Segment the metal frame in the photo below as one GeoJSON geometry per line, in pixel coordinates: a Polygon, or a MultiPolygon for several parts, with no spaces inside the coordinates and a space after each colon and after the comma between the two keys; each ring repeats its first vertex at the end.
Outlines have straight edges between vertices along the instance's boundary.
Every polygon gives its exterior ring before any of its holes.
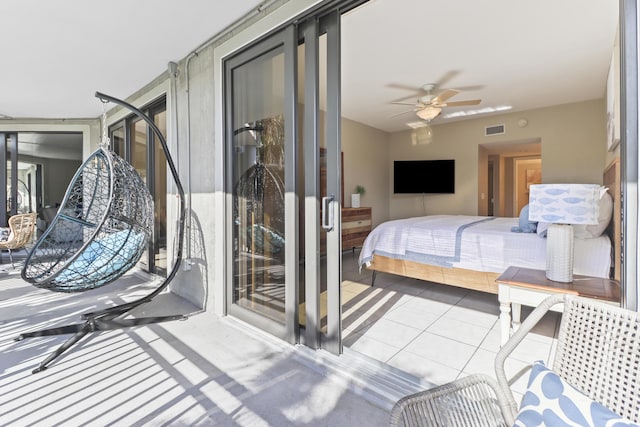
{"type": "Polygon", "coordinates": [[[338,256],[327,256],[327,332],[323,339],[323,348],[335,354],[342,354],[342,343],[341,338],[342,326],[341,284],[342,280],[341,207],[341,143],[341,60],[340,11],[336,10],[323,17],[321,21],[321,32],[326,33],[327,39],[327,110],[325,122],[326,131],[327,161],[327,192],[336,196],[335,201],[331,204],[335,221],[335,228],[327,234],[327,254],[333,253],[338,256]]]}
{"type": "Polygon", "coordinates": [[[305,178],[304,198],[305,214],[305,298],[306,318],[304,342],[307,346],[315,349],[320,347],[320,327],[321,319],[318,287],[321,281],[321,269],[318,257],[320,250],[320,234],[318,226],[320,222],[320,181],[319,176],[320,162],[319,155],[320,145],[318,132],[319,120],[319,75],[318,71],[319,47],[318,39],[319,35],[319,24],[317,20],[312,18],[303,24],[302,31],[304,39],[305,86],[304,135],[303,140],[305,144],[304,150],[305,178]]]}
{"type": "MultiPolygon", "coordinates": [[[[7,151],[7,137],[11,134],[4,133],[0,133],[0,189],[3,189],[3,195],[6,191],[7,183],[6,171],[7,151]]],[[[7,224],[7,200],[6,195],[0,199],[0,224],[7,224]]]]}
{"type": "Polygon", "coordinates": [[[638,9],[636,0],[620,0],[620,6],[621,82],[621,140],[620,145],[621,167],[621,211],[614,214],[622,216],[621,293],[623,307],[633,310],[638,310],[638,163],[639,159],[638,142],[638,117],[639,112],[638,105],[638,61],[639,57],[638,34],[638,9]]]}

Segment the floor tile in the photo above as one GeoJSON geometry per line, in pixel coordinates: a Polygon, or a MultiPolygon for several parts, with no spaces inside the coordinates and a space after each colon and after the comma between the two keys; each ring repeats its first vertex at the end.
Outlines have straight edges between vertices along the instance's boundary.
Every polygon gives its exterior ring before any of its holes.
{"type": "Polygon", "coordinates": [[[370,336],[356,332],[350,332],[343,340],[344,345],[355,351],[361,352],[367,356],[382,362],[386,362],[399,352],[400,348],[391,345],[385,342],[380,341],[370,337],[370,336]]]}
{"type": "Polygon", "coordinates": [[[390,359],[388,363],[426,381],[439,385],[452,381],[457,377],[459,370],[450,367],[412,353],[406,351],[402,351],[390,359]]]}
{"type": "Polygon", "coordinates": [[[403,350],[434,361],[458,370],[462,370],[475,351],[476,347],[461,342],[428,332],[423,332],[403,350]]]}
{"type": "Polygon", "coordinates": [[[427,328],[427,331],[437,335],[450,338],[463,343],[478,347],[489,333],[491,329],[472,324],[468,322],[456,320],[449,317],[442,316],[427,328]]]}
{"type": "Polygon", "coordinates": [[[424,331],[427,328],[440,318],[438,315],[422,311],[403,305],[392,310],[384,314],[382,318],[398,323],[416,328],[424,331]]]}
{"type": "Polygon", "coordinates": [[[500,349],[501,345],[501,332],[499,328],[493,327],[485,337],[479,347],[485,350],[496,352],[500,349]]]}
{"type": "Polygon", "coordinates": [[[444,285],[431,282],[425,282],[425,289],[421,296],[430,299],[454,305],[460,302],[469,292],[469,290],[453,286],[444,285]]]}
{"type": "Polygon", "coordinates": [[[452,308],[451,304],[446,303],[435,300],[429,299],[425,297],[421,296],[417,296],[407,300],[407,302],[403,305],[408,308],[427,313],[438,315],[442,315],[452,308]]]}
{"type": "Polygon", "coordinates": [[[381,318],[376,321],[359,330],[357,333],[366,334],[366,336],[388,344],[399,349],[405,347],[420,335],[421,330],[410,326],[388,320],[384,318],[381,318]]]}
{"type": "Polygon", "coordinates": [[[481,326],[487,328],[492,328],[498,319],[498,315],[496,314],[461,306],[459,305],[455,305],[443,315],[445,318],[466,322],[464,323],[481,326]]]}

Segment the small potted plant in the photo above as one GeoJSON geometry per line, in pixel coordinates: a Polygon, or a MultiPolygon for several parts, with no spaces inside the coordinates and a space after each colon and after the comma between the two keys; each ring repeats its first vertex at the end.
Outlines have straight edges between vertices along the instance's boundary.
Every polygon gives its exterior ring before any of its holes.
{"type": "Polygon", "coordinates": [[[354,192],[355,193],[351,195],[351,204],[352,208],[359,208],[360,206],[360,197],[364,195],[366,190],[365,189],[362,185],[357,185],[355,188],[354,192]]]}

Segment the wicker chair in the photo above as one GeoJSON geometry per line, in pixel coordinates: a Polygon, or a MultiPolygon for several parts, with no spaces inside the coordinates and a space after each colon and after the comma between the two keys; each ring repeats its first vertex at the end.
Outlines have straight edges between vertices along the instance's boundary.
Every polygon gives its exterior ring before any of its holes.
{"type": "Polygon", "coordinates": [[[557,346],[551,368],[560,377],[592,399],[636,423],[640,421],[640,314],[599,302],[569,295],[553,295],[542,302],[528,317],[497,354],[495,365],[497,381],[488,376],[480,374],[472,375],[432,389],[401,398],[393,407],[390,419],[391,426],[512,426],[517,413],[518,406],[510,389],[504,366],[506,359],[529,332],[552,306],[560,303],[564,305],[557,346]]]}
{"type": "Polygon", "coordinates": [[[4,241],[0,241],[0,250],[8,250],[12,268],[15,268],[12,252],[13,250],[25,248],[32,240],[35,228],[36,220],[36,213],[26,213],[24,214],[17,214],[10,217],[8,223],[11,232],[8,240],[4,241]]]}

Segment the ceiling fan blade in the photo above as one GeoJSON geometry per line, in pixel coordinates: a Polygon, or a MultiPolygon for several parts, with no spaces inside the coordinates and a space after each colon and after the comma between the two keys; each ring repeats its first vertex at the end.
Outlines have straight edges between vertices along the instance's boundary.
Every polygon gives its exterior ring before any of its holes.
{"type": "Polygon", "coordinates": [[[449,81],[459,74],[460,74],[460,70],[451,70],[447,72],[435,83],[434,84],[434,89],[437,90],[438,88],[446,86],[449,81]]]}
{"type": "Polygon", "coordinates": [[[448,99],[454,96],[459,93],[459,91],[452,89],[447,89],[442,92],[432,99],[432,103],[435,104],[445,104],[447,99],[448,99]]]}
{"type": "Polygon", "coordinates": [[[445,103],[442,105],[448,107],[465,106],[476,105],[480,104],[481,100],[477,99],[475,100],[456,101],[452,102],[445,103]]]}
{"type": "Polygon", "coordinates": [[[452,87],[456,89],[457,90],[463,92],[472,91],[476,91],[484,89],[486,87],[483,85],[477,85],[457,86],[457,85],[452,87]]]}
{"type": "Polygon", "coordinates": [[[397,102],[412,98],[417,100],[419,97],[424,95],[424,91],[418,89],[418,87],[407,85],[395,83],[390,83],[384,86],[388,88],[395,89],[399,89],[412,92],[411,94],[403,96],[394,100],[394,102],[397,102]]]}
{"type": "Polygon", "coordinates": [[[413,110],[408,110],[398,113],[394,114],[388,117],[391,118],[402,115],[408,113],[412,112],[411,113],[415,111],[415,109],[411,109],[413,110]]]}
{"type": "Polygon", "coordinates": [[[417,104],[414,102],[410,103],[406,102],[399,102],[393,101],[395,102],[391,102],[391,104],[398,105],[407,105],[414,106],[417,104]]]}
{"type": "Polygon", "coordinates": [[[417,92],[416,91],[419,87],[408,85],[396,83],[390,83],[385,86],[393,89],[397,89],[408,90],[413,92],[417,92]]]}

